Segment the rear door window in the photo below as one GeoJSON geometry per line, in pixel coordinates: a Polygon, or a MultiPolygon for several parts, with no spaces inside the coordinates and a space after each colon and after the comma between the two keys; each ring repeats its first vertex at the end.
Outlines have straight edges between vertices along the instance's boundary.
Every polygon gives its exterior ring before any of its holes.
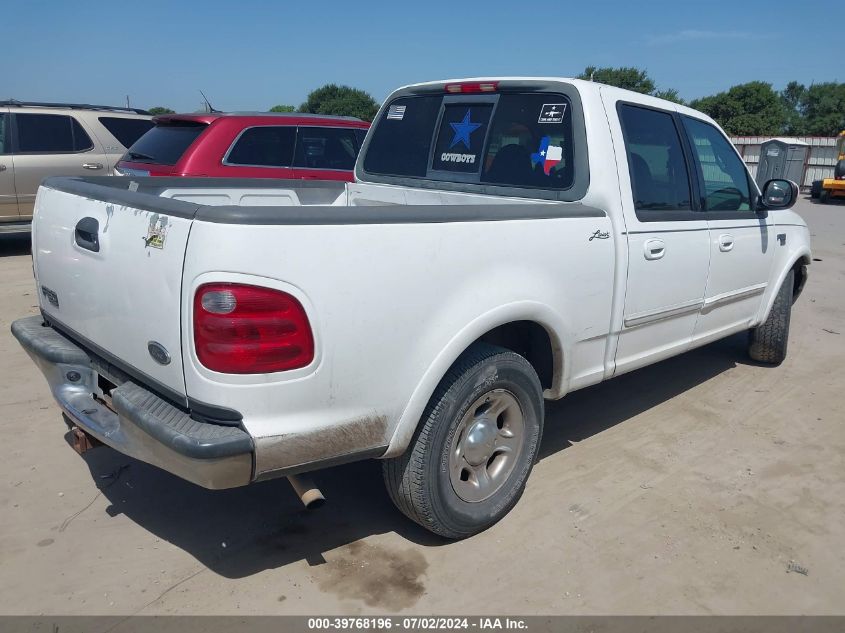
{"type": "Polygon", "coordinates": [[[574,179],[572,117],[570,99],[563,94],[506,92],[501,94],[433,95],[401,97],[390,103],[371,132],[363,167],[366,172],[381,175],[420,178],[434,180],[553,190],[565,190],[572,186],[574,179]]]}
{"type": "Polygon", "coordinates": [[[190,121],[174,121],[156,125],[131,145],[125,157],[128,161],[168,165],[175,165],[189,147],[207,127],[205,123],[190,121]]]}
{"type": "Polygon", "coordinates": [[[635,209],[639,211],[668,211],[691,210],[691,194],[689,176],[680,137],[672,113],[626,104],[619,104],[619,114],[623,130],[635,209]]]}
{"type": "Polygon", "coordinates": [[[296,128],[292,126],[259,126],[246,129],[236,140],[223,162],[228,165],[271,167],[290,167],[293,156],[296,133],[296,128]]]}
{"type": "Polygon", "coordinates": [[[21,153],[72,153],[81,152],[92,149],[94,145],[90,137],[74,117],[66,115],[40,114],[15,114],[15,122],[17,129],[17,150],[21,153]]]}
{"type": "Polygon", "coordinates": [[[148,119],[140,119],[102,116],[97,119],[106,129],[110,133],[126,148],[131,147],[139,138],[153,127],[152,121],[148,119]]]}
{"type": "Polygon", "coordinates": [[[359,145],[355,128],[337,128],[300,126],[297,133],[294,167],[312,169],[353,170],[356,161],[359,145]]]}

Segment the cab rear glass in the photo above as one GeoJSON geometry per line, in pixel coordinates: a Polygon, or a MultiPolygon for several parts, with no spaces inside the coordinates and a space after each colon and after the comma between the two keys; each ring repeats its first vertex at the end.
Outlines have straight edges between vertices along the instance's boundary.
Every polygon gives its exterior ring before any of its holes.
{"type": "Polygon", "coordinates": [[[129,149],[123,159],[134,162],[168,165],[175,165],[187,149],[207,127],[207,123],[192,121],[170,121],[156,125],[137,140],[129,149]]]}
{"type": "Polygon", "coordinates": [[[399,97],[386,106],[373,130],[363,164],[364,171],[371,174],[444,181],[498,185],[512,187],[563,190],[570,188],[574,181],[574,165],[571,102],[567,96],[550,92],[510,92],[498,94],[428,95],[399,97]]]}

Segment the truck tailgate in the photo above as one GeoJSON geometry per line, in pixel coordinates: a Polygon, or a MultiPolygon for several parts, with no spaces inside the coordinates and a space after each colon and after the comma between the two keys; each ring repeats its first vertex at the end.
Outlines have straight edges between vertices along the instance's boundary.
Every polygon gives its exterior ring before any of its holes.
{"type": "Polygon", "coordinates": [[[64,192],[42,186],[37,197],[33,228],[34,269],[41,308],[49,320],[82,343],[106,351],[118,365],[141,373],[180,394],[185,394],[180,331],[180,299],[183,263],[192,220],[64,192]]]}

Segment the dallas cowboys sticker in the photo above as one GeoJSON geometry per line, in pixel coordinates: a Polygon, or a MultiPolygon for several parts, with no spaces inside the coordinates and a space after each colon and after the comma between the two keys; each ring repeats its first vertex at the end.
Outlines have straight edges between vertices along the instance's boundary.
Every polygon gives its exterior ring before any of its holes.
{"type": "Polygon", "coordinates": [[[469,135],[483,125],[471,121],[471,109],[468,108],[461,122],[457,123],[449,123],[454,133],[448,149],[450,149],[459,143],[464,144],[467,149],[471,149],[471,139],[469,135]]]}
{"type": "Polygon", "coordinates": [[[538,123],[542,123],[559,124],[563,122],[566,107],[566,103],[558,103],[556,104],[543,104],[538,121],[538,123]]]}
{"type": "Polygon", "coordinates": [[[403,120],[407,105],[391,105],[388,110],[387,119],[390,120],[403,120]]]}
{"type": "Polygon", "coordinates": [[[469,173],[478,170],[480,159],[479,153],[483,144],[485,128],[492,111],[492,105],[481,105],[469,107],[459,105],[448,106],[441,122],[433,163],[433,168],[457,172],[469,173]]]}
{"type": "Polygon", "coordinates": [[[463,163],[474,164],[476,156],[475,154],[467,154],[445,152],[441,154],[441,161],[446,162],[463,163]]]}

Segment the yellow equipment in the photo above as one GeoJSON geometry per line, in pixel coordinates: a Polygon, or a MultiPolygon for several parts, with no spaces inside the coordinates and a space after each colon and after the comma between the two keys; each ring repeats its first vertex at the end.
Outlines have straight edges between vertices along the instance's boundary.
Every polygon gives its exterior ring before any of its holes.
{"type": "Polygon", "coordinates": [[[839,133],[835,146],[836,150],[837,162],[834,171],[834,177],[822,180],[818,193],[818,198],[821,203],[825,203],[831,198],[838,198],[845,197],[845,130],[839,133]]]}

